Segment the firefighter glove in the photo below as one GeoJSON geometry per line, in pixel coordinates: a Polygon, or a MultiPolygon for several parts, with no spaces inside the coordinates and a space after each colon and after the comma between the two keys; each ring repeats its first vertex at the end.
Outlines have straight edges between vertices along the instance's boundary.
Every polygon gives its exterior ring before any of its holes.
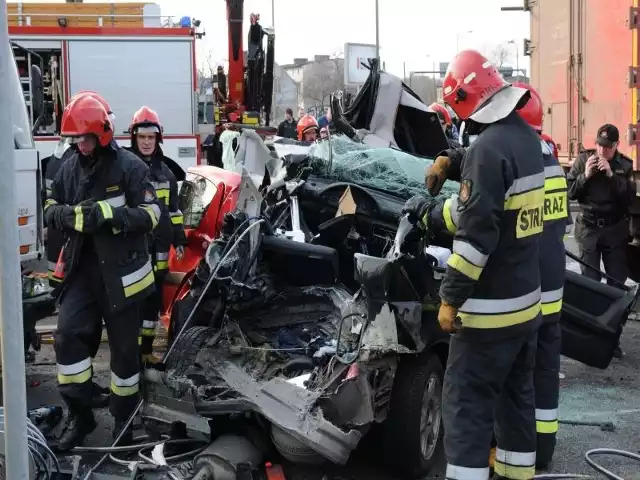
{"type": "Polygon", "coordinates": [[[433,197],[439,194],[443,185],[448,178],[448,173],[450,169],[451,162],[448,156],[438,156],[433,163],[427,170],[425,179],[425,183],[429,192],[433,197]]]}
{"type": "Polygon", "coordinates": [[[93,213],[93,204],[89,203],[82,203],[74,206],[65,205],[55,209],[53,213],[53,221],[54,227],[67,230],[72,230],[81,233],[94,233],[97,229],[96,222],[93,213]]]}
{"type": "Polygon", "coordinates": [[[108,202],[103,200],[95,203],[93,210],[93,214],[95,217],[96,222],[99,227],[112,220],[113,218],[113,209],[108,202]]]}
{"type": "Polygon", "coordinates": [[[458,309],[449,304],[442,300],[439,310],[438,315],[438,321],[443,331],[447,333],[454,333],[458,331],[460,327],[460,320],[458,316],[458,309]]]}
{"type": "Polygon", "coordinates": [[[410,221],[415,224],[419,224],[422,228],[426,229],[428,224],[428,217],[432,208],[435,204],[435,200],[420,195],[416,195],[409,199],[405,204],[402,210],[402,214],[408,214],[410,221]]]}

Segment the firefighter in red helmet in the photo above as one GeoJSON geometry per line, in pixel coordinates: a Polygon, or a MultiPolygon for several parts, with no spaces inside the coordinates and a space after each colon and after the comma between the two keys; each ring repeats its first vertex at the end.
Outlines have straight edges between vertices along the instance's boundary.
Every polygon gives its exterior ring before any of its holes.
{"type": "Polygon", "coordinates": [[[570,230],[572,222],[568,206],[567,182],[564,172],[550,144],[542,137],[543,109],[542,101],[537,91],[527,84],[516,82],[515,86],[528,89],[531,97],[525,106],[518,111],[522,118],[540,135],[545,167],[545,190],[544,227],[539,246],[543,325],[538,329],[537,350],[534,379],[536,402],[536,411],[537,448],[536,463],[538,468],[543,469],[547,468],[551,462],[555,448],[558,425],[559,383],[561,335],[560,324],[565,271],[565,248],[563,240],[565,234],[570,230]]]}
{"type": "MultiPolygon", "coordinates": [[[[145,164],[134,155],[113,143],[113,129],[108,113],[99,101],[89,96],[82,96],[68,104],[64,111],[61,124],[61,136],[69,138],[76,150],[64,163],[52,183],[44,211],[46,226],[64,231],[65,242],[55,267],[56,274],[62,281],[58,297],[60,304],[55,342],[59,390],[69,410],[67,425],[57,448],[67,450],[79,445],[96,426],[92,411],[92,370],[93,340],[105,321],[110,345],[111,386],[110,410],[115,419],[114,435],[118,435],[138,402],[140,365],[138,352],[139,302],[154,291],[154,278],[145,237],[158,223],[161,211],[145,164]]],[[[130,431],[123,438],[130,440],[130,431]]]]}
{"type": "Polygon", "coordinates": [[[177,258],[182,259],[184,252],[184,247],[187,243],[183,225],[183,215],[179,208],[177,178],[167,164],[175,165],[174,161],[164,155],[161,147],[163,130],[159,117],[155,111],[144,105],[134,115],[130,125],[131,143],[129,149],[144,161],[149,166],[151,182],[162,205],[162,215],[158,225],[149,237],[149,246],[156,277],[156,292],[144,301],[142,311],[141,342],[141,354],[144,362],[155,362],[152,352],[157,321],[162,305],[162,285],[168,271],[169,247],[174,246],[177,258]]]}
{"type": "Polygon", "coordinates": [[[297,126],[297,133],[298,141],[312,142],[316,141],[319,133],[319,126],[317,120],[311,114],[306,114],[299,119],[297,126]]]}
{"type": "Polygon", "coordinates": [[[458,139],[454,135],[453,125],[451,116],[449,112],[445,106],[441,104],[437,103],[433,103],[428,107],[432,110],[437,113],[438,116],[443,129],[446,135],[450,142],[453,142],[457,147],[458,143],[458,139]]]}
{"type": "Polygon", "coordinates": [[[529,90],[509,85],[494,66],[477,51],[461,51],[450,64],[443,83],[444,100],[478,137],[464,153],[459,174],[460,192],[443,202],[420,196],[408,200],[404,211],[422,224],[430,235],[445,229],[453,234],[453,249],[440,290],[441,304],[438,314],[438,321],[443,330],[452,333],[443,390],[444,443],[447,462],[446,478],[454,480],[485,480],[489,478],[489,456],[495,421],[497,447],[494,473],[499,478],[526,480],[534,477],[536,457],[535,406],[533,384],[537,330],[541,322],[541,286],[539,272],[538,242],[543,229],[544,197],[544,165],[539,137],[515,111],[528,102],[529,90]]]}

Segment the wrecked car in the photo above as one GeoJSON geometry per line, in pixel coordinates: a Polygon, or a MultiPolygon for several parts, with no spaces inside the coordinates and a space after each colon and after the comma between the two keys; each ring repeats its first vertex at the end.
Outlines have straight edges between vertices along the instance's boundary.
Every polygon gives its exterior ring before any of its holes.
{"type": "MultiPolygon", "coordinates": [[[[143,417],[154,422],[183,423],[190,435],[210,439],[219,434],[226,419],[241,419],[254,425],[285,458],[297,463],[345,462],[365,436],[376,436],[379,458],[403,476],[413,478],[425,474],[433,464],[442,433],[440,409],[443,373],[447,358],[449,336],[440,330],[436,317],[439,304],[438,289],[450,251],[451,237],[436,238],[433,245],[424,245],[424,237],[400,214],[405,200],[423,191],[424,170],[446,140],[436,117],[396,78],[379,71],[375,89],[364,88],[353,103],[346,123],[354,130],[308,146],[280,139],[265,143],[255,132],[244,131],[238,136],[229,170],[207,167],[190,168],[180,193],[189,244],[182,264],[171,259],[170,298],[166,310],[172,352],[162,373],[148,371],[143,417]],[[396,116],[380,118],[375,114],[394,110],[379,108],[386,88],[395,93],[396,116]],[[431,142],[415,142],[424,126],[433,124],[431,142]]],[[[621,332],[621,326],[635,300],[635,294],[568,273],[563,311],[563,351],[579,361],[606,369],[621,332]]],[[[447,183],[442,195],[457,193],[458,184],[447,183]]]]}

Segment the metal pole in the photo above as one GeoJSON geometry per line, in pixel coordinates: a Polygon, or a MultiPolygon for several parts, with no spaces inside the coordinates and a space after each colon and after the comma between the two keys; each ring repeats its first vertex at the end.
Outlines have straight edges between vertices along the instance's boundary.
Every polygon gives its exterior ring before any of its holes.
{"type": "Polygon", "coordinates": [[[517,44],[517,42],[515,46],[516,48],[516,77],[519,81],[520,72],[519,67],[519,49],[517,44]]]}
{"type": "Polygon", "coordinates": [[[379,51],[379,1],[375,0],[375,34],[376,38],[375,42],[376,48],[376,58],[378,59],[380,58],[379,51]]]}
{"type": "Polygon", "coordinates": [[[26,387],[23,330],[21,280],[18,233],[16,221],[17,204],[16,179],[15,175],[13,126],[10,106],[18,99],[11,99],[10,64],[13,60],[12,50],[9,43],[6,0],[0,0],[0,105],[4,105],[0,110],[0,169],[5,173],[0,176],[0,202],[6,214],[0,215],[0,347],[2,351],[2,378],[3,392],[6,477],[13,480],[28,480],[29,476],[27,433],[26,387]]]}
{"type": "Polygon", "coordinates": [[[272,28],[276,29],[275,28],[275,0],[272,0],[271,3],[272,22],[272,28]]]}

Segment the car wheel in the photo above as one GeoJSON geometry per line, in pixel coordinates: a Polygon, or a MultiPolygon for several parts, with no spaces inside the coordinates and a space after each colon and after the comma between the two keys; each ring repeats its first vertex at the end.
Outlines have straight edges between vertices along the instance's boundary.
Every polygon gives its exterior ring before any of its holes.
{"type": "Polygon", "coordinates": [[[191,327],[186,330],[180,338],[178,338],[171,354],[166,362],[166,366],[167,370],[173,370],[173,374],[177,376],[184,375],[188,369],[195,363],[198,354],[208,340],[215,335],[216,329],[208,327],[191,327]]]}
{"type": "MultiPolygon", "coordinates": [[[[174,342],[175,338],[182,329],[195,305],[196,301],[191,295],[187,295],[184,299],[177,300],[172,310],[168,334],[168,340],[170,345],[174,342]]],[[[192,321],[192,327],[194,326],[192,321]]]]}
{"type": "Polygon", "coordinates": [[[436,452],[442,440],[442,389],[444,374],[443,367],[437,355],[429,351],[412,358],[406,357],[401,360],[395,376],[391,397],[389,412],[383,426],[383,440],[385,461],[392,469],[407,478],[423,477],[433,466],[437,459],[436,452]]]}

